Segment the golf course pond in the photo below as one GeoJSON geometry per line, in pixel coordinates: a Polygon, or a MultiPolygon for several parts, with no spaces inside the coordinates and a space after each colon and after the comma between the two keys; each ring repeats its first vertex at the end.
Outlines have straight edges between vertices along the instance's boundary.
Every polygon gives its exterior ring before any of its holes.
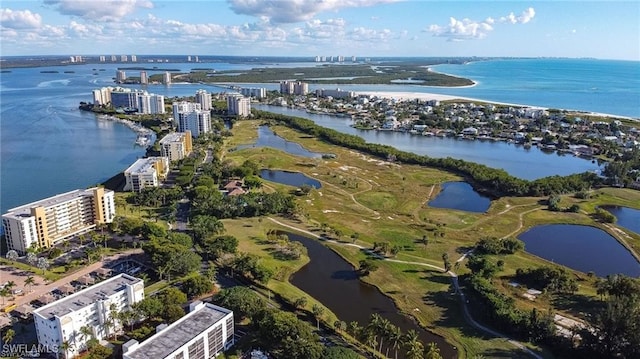
{"type": "Polygon", "coordinates": [[[581,225],[559,224],[537,225],[517,237],[525,243],[525,251],[550,261],[585,273],[592,272],[601,277],[616,274],[623,274],[633,277],[640,277],[640,262],[621,244],[612,236],[599,228],[581,225]]]}

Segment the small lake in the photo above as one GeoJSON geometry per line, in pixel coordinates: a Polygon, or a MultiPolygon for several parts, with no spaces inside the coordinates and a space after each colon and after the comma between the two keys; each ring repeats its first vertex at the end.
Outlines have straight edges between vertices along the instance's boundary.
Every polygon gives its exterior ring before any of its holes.
{"type": "Polygon", "coordinates": [[[268,126],[259,126],[258,131],[258,138],[255,144],[241,145],[236,148],[237,150],[255,147],[269,147],[281,150],[292,155],[313,158],[321,158],[323,154],[309,151],[297,143],[288,141],[281,137],[276,135],[268,126]]]}
{"type": "Polygon", "coordinates": [[[260,174],[263,179],[274,182],[293,186],[300,187],[304,185],[308,185],[316,188],[317,189],[321,188],[321,183],[317,180],[309,177],[299,172],[292,172],[279,170],[275,170],[263,169],[260,174]]]}
{"type": "Polygon", "coordinates": [[[617,206],[602,206],[602,208],[608,211],[614,215],[617,219],[616,223],[620,226],[630,230],[636,233],[640,234],[640,210],[627,207],[617,206]]]}
{"type": "Polygon", "coordinates": [[[440,193],[432,200],[428,202],[429,206],[437,208],[455,209],[464,211],[482,213],[487,211],[491,204],[491,199],[476,192],[471,185],[465,182],[447,182],[442,184],[440,193]]]}
{"type": "Polygon", "coordinates": [[[411,329],[415,330],[419,333],[421,342],[426,345],[431,342],[436,342],[444,359],[457,358],[457,350],[441,337],[423,329],[408,317],[401,314],[391,299],[383,294],[375,287],[360,281],[356,272],[350,264],[333,251],[318,241],[292,233],[287,233],[289,239],[300,242],[307,248],[310,262],[293,275],[290,280],[294,285],[318,300],[338,316],[341,320],[347,322],[356,321],[365,326],[369,321],[371,314],[376,313],[400,328],[404,334],[411,329]]]}
{"type": "Polygon", "coordinates": [[[552,224],[548,225],[535,226],[517,237],[525,243],[525,251],[551,261],[585,273],[592,271],[600,277],[621,273],[633,277],[640,277],[640,263],[632,256],[630,252],[613,237],[601,229],[589,226],[562,224],[552,224]]]}

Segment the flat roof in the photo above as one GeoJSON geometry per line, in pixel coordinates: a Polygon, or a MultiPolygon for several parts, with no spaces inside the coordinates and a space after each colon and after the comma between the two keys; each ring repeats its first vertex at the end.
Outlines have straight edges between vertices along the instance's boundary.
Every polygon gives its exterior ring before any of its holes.
{"type": "MultiPolygon", "coordinates": [[[[80,197],[93,197],[93,191],[96,187],[86,189],[79,189],[67,192],[43,199],[17,207],[8,210],[2,217],[15,217],[15,218],[27,216],[31,216],[31,208],[36,207],[43,207],[48,208],[66,202],[78,199],[80,197]]],[[[111,190],[105,189],[105,193],[112,192],[111,190]]]]}
{"type": "Polygon", "coordinates": [[[166,135],[160,140],[160,144],[162,144],[174,142],[182,142],[182,138],[186,135],[182,132],[174,132],[166,135]]]}
{"type": "Polygon", "coordinates": [[[165,358],[197,336],[220,321],[228,314],[233,311],[208,303],[204,304],[196,308],[177,321],[141,343],[138,347],[124,354],[128,357],[134,359],[160,359],[165,358]]]}
{"type": "Polygon", "coordinates": [[[132,285],[143,280],[123,273],[108,279],[100,283],[94,285],[44,306],[33,311],[33,313],[38,315],[47,319],[51,319],[56,316],[61,317],[73,312],[80,310],[94,303],[107,298],[126,289],[126,285],[132,285]]]}
{"type": "Polygon", "coordinates": [[[151,172],[156,169],[153,167],[155,163],[162,159],[162,157],[150,157],[146,158],[139,159],[130,166],[123,172],[128,173],[144,173],[151,172]]]}

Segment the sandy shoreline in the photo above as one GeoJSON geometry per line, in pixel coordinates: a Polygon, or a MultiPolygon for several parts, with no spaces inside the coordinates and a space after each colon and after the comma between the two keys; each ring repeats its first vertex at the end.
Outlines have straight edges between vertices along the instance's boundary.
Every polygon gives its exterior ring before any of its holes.
{"type": "MultiPolygon", "coordinates": [[[[404,92],[382,91],[355,91],[355,95],[363,95],[376,96],[382,98],[401,100],[413,100],[418,99],[427,101],[429,100],[446,101],[457,100],[478,102],[526,108],[544,109],[548,109],[547,107],[535,106],[523,104],[518,104],[484,100],[460,96],[429,93],[417,92],[404,92]]],[[[640,121],[639,119],[629,117],[602,113],[564,109],[567,111],[592,116],[623,119],[635,121],[640,121]]]]}

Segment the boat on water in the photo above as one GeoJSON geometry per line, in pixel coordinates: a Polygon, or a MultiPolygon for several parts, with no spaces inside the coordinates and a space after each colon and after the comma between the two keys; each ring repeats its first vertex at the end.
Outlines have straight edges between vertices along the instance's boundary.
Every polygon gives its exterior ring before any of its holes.
{"type": "Polygon", "coordinates": [[[150,141],[149,137],[146,135],[138,135],[136,139],[135,144],[140,146],[145,147],[149,145],[150,141]]]}

